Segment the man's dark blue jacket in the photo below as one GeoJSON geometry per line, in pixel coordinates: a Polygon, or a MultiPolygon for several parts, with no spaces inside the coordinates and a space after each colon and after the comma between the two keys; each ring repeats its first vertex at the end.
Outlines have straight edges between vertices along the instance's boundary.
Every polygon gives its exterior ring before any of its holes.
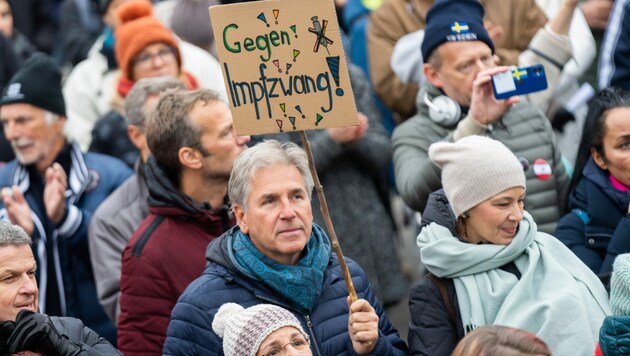
{"type": "MultiPolygon", "coordinates": [[[[288,302],[277,296],[261,282],[250,279],[237,271],[229,256],[228,235],[238,231],[238,225],[209,244],[206,253],[208,264],[202,276],[190,284],[177,303],[172,313],[163,353],[165,355],[223,355],[221,338],[212,331],[212,321],[220,306],[228,302],[240,304],[245,308],[262,303],[271,303],[292,311],[301,322],[304,329],[310,334],[312,351],[314,356],[343,355],[355,355],[348,333],[348,309],[347,300],[348,292],[336,254],[332,254],[324,277],[323,290],[309,315],[301,314],[291,307],[288,302]]],[[[367,300],[374,308],[379,318],[379,339],[371,355],[407,355],[407,347],[388,319],[382,307],[374,295],[366,275],[356,263],[347,258],[347,263],[358,297],[367,300]]]]}

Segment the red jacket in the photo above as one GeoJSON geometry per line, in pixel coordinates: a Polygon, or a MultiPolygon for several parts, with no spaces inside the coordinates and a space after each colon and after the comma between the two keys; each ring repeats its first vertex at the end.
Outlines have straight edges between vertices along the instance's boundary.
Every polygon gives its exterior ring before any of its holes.
{"type": "Polygon", "coordinates": [[[130,240],[123,254],[122,261],[120,306],[121,310],[118,327],[118,348],[126,355],[161,355],[172,308],[189,283],[201,275],[206,264],[205,253],[207,244],[235,224],[233,218],[229,216],[227,206],[213,209],[204,209],[198,206],[188,197],[178,192],[166,179],[155,179],[156,174],[163,178],[162,172],[153,161],[147,173],[150,194],[149,203],[150,215],[145,219],[130,240]]]}

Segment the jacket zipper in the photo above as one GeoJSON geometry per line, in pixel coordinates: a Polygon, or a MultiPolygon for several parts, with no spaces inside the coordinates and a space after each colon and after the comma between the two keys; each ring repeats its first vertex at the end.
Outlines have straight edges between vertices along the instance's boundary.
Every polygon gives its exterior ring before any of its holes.
{"type": "Polygon", "coordinates": [[[315,337],[315,334],[313,329],[313,325],[311,321],[310,316],[306,314],[304,317],[306,320],[308,329],[310,334],[313,335],[313,339],[312,342],[315,346],[315,350],[317,353],[317,355],[322,355],[321,351],[319,349],[318,343],[315,337]]]}

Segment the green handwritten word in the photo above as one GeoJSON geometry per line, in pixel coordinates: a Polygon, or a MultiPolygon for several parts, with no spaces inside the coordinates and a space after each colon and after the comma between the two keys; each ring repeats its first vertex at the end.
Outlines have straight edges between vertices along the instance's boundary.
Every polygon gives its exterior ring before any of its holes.
{"type": "Polygon", "coordinates": [[[289,33],[285,31],[280,31],[280,33],[273,31],[269,32],[269,34],[259,35],[254,39],[246,36],[242,43],[238,41],[232,42],[228,41],[228,31],[232,29],[239,29],[238,25],[234,24],[230,24],[223,29],[223,42],[226,49],[233,53],[240,53],[243,47],[246,51],[250,52],[255,50],[266,51],[266,55],[260,55],[261,60],[266,62],[271,58],[272,52],[272,47],[278,47],[281,45],[291,45],[290,40],[289,33]]]}
{"type": "Polygon", "coordinates": [[[323,106],[319,108],[325,113],[333,110],[333,100],[330,76],[328,72],[319,73],[316,77],[305,75],[291,75],[286,79],[278,77],[268,77],[265,72],[267,68],[266,64],[262,63],[259,65],[260,76],[257,81],[249,82],[236,82],[231,79],[228,63],[224,63],[225,72],[227,77],[231,99],[234,106],[237,107],[248,104],[253,104],[255,108],[257,120],[260,120],[259,103],[264,100],[266,105],[269,118],[273,118],[271,107],[270,98],[277,98],[281,96],[285,97],[295,95],[300,95],[321,92],[326,92],[328,97],[327,107],[323,106]]]}

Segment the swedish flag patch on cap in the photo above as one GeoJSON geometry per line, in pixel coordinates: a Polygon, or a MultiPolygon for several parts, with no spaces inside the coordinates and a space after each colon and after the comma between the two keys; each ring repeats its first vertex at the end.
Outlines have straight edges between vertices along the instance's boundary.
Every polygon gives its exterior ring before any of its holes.
{"type": "Polygon", "coordinates": [[[467,23],[465,22],[453,22],[450,27],[453,34],[457,34],[468,33],[469,31],[469,27],[467,23]]]}

